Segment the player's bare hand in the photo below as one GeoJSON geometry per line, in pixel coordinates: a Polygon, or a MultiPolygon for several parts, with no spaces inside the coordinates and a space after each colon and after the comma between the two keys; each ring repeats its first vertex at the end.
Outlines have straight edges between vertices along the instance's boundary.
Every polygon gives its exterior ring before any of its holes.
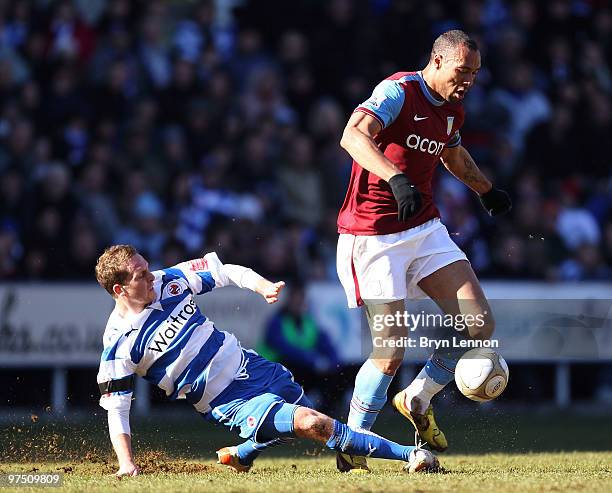
{"type": "Polygon", "coordinates": [[[132,477],[141,473],[137,465],[133,463],[129,463],[121,466],[119,470],[115,473],[116,479],[120,479],[124,476],[128,476],[132,477]]]}
{"type": "Polygon", "coordinates": [[[272,304],[278,301],[280,293],[285,286],[285,282],[281,281],[274,283],[267,281],[265,285],[261,287],[260,293],[264,298],[268,304],[272,304]]]}

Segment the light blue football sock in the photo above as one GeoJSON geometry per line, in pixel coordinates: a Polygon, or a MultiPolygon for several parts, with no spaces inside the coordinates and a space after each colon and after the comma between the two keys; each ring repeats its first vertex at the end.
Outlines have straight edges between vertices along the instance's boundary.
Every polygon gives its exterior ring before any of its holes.
{"type": "Polygon", "coordinates": [[[425,365],[424,370],[428,377],[429,377],[437,383],[441,385],[446,385],[454,379],[454,373],[457,362],[460,356],[455,359],[439,355],[440,354],[433,353],[427,361],[425,365]]]}
{"type": "MultiPolygon", "coordinates": [[[[261,424],[256,437],[259,442],[250,439],[237,446],[238,454],[240,463],[244,465],[249,465],[257,458],[262,451],[268,448],[290,442],[293,438],[293,418],[298,405],[283,403],[278,402],[269,412],[261,424]]],[[[300,402],[310,402],[303,398],[300,402]]]]}
{"type": "Polygon", "coordinates": [[[387,399],[387,392],[393,377],[385,374],[376,367],[371,360],[367,360],[360,369],[356,377],[354,390],[350,405],[350,410],[348,420],[348,425],[352,428],[362,428],[368,430],[372,427],[380,411],[383,407],[387,399]]]}
{"type": "MultiPolygon", "coordinates": [[[[457,363],[460,358],[465,352],[465,348],[459,348],[449,347],[447,348],[439,348],[430,356],[425,365],[411,383],[405,390],[405,403],[410,410],[419,414],[425,413],[430,404],[432,398],[454,379],[454,374],[457,363]]],[[[457,338],[466,339],[460,334],[452,334],[457,338]]]]}
{"type": "MultiPolygon", "coordinates": [[[[456,348],[452,346],[448,348],[440,348],[435,350],[426,363],[424,369],[425,373],[433,380],[440,385],[446,385],[454,379],[454,374],[457,363],[466,350],[465,348],[456,348]]],[[[460,334],[452,334],[457,339],[467,339],[460,334]]]]}
{"type": "Polygon", "coordinates": [[[344,424],[334,420],[334,430],[326,445],[330,449],[354,455],[370,457],[408,461],[409,454],[417,447],[411,446],[405,446],[389,440],[369,431],[363,430],[355,430],[344,424]]]}
{"type": "Polygon", "coordinates": [[[252,438],[238,445],[237,450],[239,461],[242,465],[250,465],[265,449],[279,445],[288,443],[293,439],[289,438],[279,438],[263,443],[257,443],[252,438]]]}
{"type": "Polygon", "coordinates": [[[242,443],[237,446],[239,461],[242,465],[250,465],[259,455],[264,447],[253,440],[250,439],[242,443]]]}

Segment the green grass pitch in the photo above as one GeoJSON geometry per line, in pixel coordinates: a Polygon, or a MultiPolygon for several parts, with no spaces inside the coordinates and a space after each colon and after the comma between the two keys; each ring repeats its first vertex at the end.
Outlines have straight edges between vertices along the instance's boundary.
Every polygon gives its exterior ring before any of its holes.
{"type": "MultiPolygon", "coordinates": [[[[218,447],[237,443],[236,437],[225,430],[211,426],[192,414],[172,415],[144,419],[132,418],[136,459],[146,473],[139,477],[117,480],[112,475],[116,467],[106,435],[104,416],[98,413],[96,421],[54,423],[43,418],[0,426],[0,472],[65,472],[63,491],[158,491],[263,492],[267,493],[284,492],[306,493],[325,492],[415,492],[444,491],[507,492],[612,491],[612,416],[592,416],[588,414],[555,414],[529,415],[525,409],[516,413],[488,409],[452,417],[446,411],[440,418],[451,444],[449,452],[439,455],[444,473],[410,475],[402,471],[401,464],[382,460],[371,461],[373,473],[368,475],[348,475],[335,472],[333,454],[307,441],[273,449],[257,460],[250,474],[236,474],[215,464],[214,452],[218,447]]],[[[410,432],[396,415],[390,413],[381,415],[376,431],[396,440],[411,443],[410,432]]],[[[29,491],[25,486],[1,491],[29,491]]]]}

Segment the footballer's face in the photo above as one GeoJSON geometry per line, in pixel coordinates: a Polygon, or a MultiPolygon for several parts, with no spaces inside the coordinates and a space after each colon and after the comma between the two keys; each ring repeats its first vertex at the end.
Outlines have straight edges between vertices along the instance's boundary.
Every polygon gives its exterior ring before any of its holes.
{"type": "Polygon", "coordinates": [[[154,276],[149,270],[149,264],[140,254],[136,254],[128,261],[127,270],[129,275],[127,283],[122,286],[119,296],[124,296],[133,304],[146,306],[155,300],[155,293],[153,286],[154,276]]]}
{"type": "Polygon", "coordinates": [[[439,65],[439,93],[446,101],[453,102],[461,102],[474,83],[477,74],[481,66],[481,59],[479,50],[471,50],[465,46],[461,46],[450,55],[442,56],[439,65]]]}

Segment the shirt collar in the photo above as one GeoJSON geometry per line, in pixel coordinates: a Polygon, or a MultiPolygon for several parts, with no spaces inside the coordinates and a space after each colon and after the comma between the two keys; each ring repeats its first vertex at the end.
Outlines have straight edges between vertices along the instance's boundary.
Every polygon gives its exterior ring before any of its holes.
{"type": "Polygon", "coordinates": [[[435,106],[442,106],[445,102],[444,100],[440,100],[434,97],[431,92],[423,78],[422,71],[418,71],[417,73],[420,86],[422,91],[429,102],[435,106]]]}
{"type": "Polygon", "coordinates": [[[153,309],[161,311],[163,311],[163,309],[162,305],[160,301],[155,301],[147,306],[145,309],[153,309]]]}
{"type": "Polygon", "coordinates": [[[155,301],[148,305],[145,309],[149,308],[162,311],[163,309],[161,302],[161,293],[162,279],[159,277],[157,275],[154,281],[153,286],[156,296],[155,301]]]}

